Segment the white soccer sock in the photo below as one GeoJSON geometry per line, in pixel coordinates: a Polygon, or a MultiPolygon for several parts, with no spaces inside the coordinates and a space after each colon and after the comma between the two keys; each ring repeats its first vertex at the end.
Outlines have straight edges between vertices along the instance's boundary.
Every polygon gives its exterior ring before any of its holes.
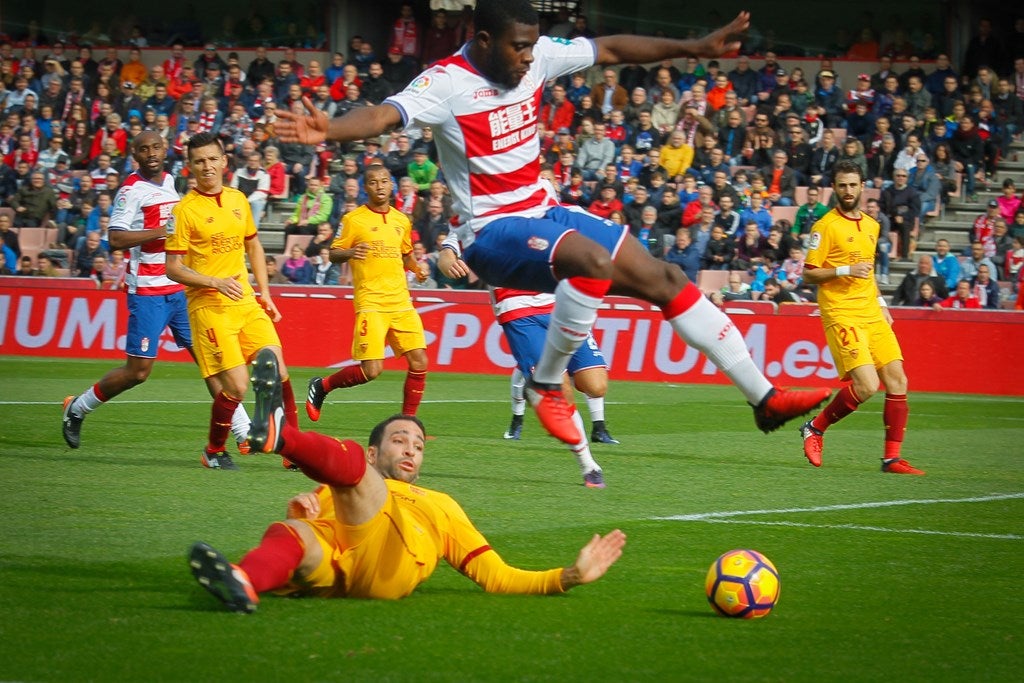
{"type": "Polygon", "coordinates": [[[537,383],[561,385],[562,373],[566,370],[570,358],[587,337],[596,319],[601,299],[584,294],[571,284],[569,280],[561,280],[555,290],[555,305],[551,314],[543,352],[534,369],[533,378],[537,383]]]}
{"type": "Polygon", "coordinates": [[[753,362],[742,336],[732,321],[706,298],[700,297],[693,306],[669,321],[675,332],[689,345],[703,352],[741,391],[752,405],[758,405],[772,388],[772,384],[761,372],[753,362]]]}
{"type": "Polygon", "coordinates": [[[586,396],[586,399],[591,422],[599,422],[604,421],[604,397],[596,397],[586,396]]]}
{"type": "Polygon", "coordinates": [[[587,439],[583,421],[579,411],[573,410],[573,421],[582,436],[582,441],[575,445],[569,446],[570,450],[576,457],[583,475],[592,470],[601,470],[600,466],[593,458],[587,439]]]}
{"type": "Polygon", "coordinates": [[[524,390],[526,378],[520,369],[516,367],[511,376],[511,404],[513,416],[524,416],[526,409],[526,400],[524,396],[524,390]]]}
{"type": "Polygon", "coordinates": [[[90,386],[87,390],[78,396],[74,401],[71,408],[71,412],[79,416],[83,416],[91,412],[104,403],[95,392],[94,386],[90,386]]]}
{"type": "Polygon", "coordinates": [[[243,404],[239,402],[232,416],[231,431],[237,443],[242,443],[247,439],[251,424],[251,421],[243,404]]]}

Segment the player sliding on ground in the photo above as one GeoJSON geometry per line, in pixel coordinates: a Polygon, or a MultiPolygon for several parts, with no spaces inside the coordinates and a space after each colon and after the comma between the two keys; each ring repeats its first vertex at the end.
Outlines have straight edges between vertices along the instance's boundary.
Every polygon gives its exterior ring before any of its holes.
{"type": "Polygon", "coordinates": [[[312,479],[324,484],[314,493],[291,499],[287,520],[269,525],[259,545],[234,565],[205,542],[195,543],[188,562],[197,581],[233,611],[253,612],[262,593],[270,590],[324,597],[395,599],[407,596],[431,575],[441,558],[488,592],[512,594],[556,594],[599,579],[621,555],[627,537],[619,530],[593,537],[580,551],[575,562],[567,567],[532,572],[507,565],[470,521],[460,506],[448,495],[414,485],[424,458],[424,425],[414,416],[395,415],[374,426],[366,449],[350,439],[343,441],[313,432],[302,432],[285,421],[276,356],[269,349],[259,352],[253,373],[256,406],[250,440],[254,450],[279,452],[312,479]]]}
{"type": "Polygon", "coordinates": [[[539,35],[539,17],[528,0],[479,0],[474,11],[475,37],[458,53],[423,72],[405,90],[386,99],[381,106],[361,108],[331,120],[304,98],[305,111],[279,112],[275,131],[284,142],[348,141],[372,137],[401,126],[432,127],[441,166],[452,193],[454,210],[463,220],[458,239],[446,244],[437,263],[450,278],[467,274],[469,267],[489,285],[556,293],[544,350],[525,392],[546,430],[569,445],[580,442],[582,435],[572,419],[572,409],[562,394],[562,376],[572,355],[589,334],[604,296],[609,293],[639,298],[657,305],[672,328],[689,345],[703,352],[739,388],[754,409],[756,425],[767,433],[822,403],[831,393],[824,388],[800,393],[775,388],[755,365],[737,328],[675,266],[655,259],[628,231],[582,211],[560,206],[551,185],[539,177],[538,107],[546,81],[600,64],[647,63],[687,56],[717,56],[740,46],[736,37],[749,26],[749,14],[741,13],[729,24],[700,39],[690,40],[623,35],[557,40],[539,35]]]}

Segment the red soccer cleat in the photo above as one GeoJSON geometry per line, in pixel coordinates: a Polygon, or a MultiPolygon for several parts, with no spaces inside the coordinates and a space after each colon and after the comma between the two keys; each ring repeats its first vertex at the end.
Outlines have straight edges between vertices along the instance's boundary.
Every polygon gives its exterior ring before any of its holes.
{"type": "Polygon", "coordinates": [[[805,391],[797,391],[786,389],[773,388],[754,410],[755,421],[758,428],[765,433],[769,433],[777,429],[790,420],[803,415],[815,409],[827,400],[831,394],[831,390],[826,388],[816,389],[805,391]]]}
{"type": "Polygon", "coordinates": [[[883,459],[881,468],[883,472],[890,473],[916,475],[922,476],[927,473],[914,467],[907,461],[901,458],[887,460],[883,459]]]}
{"type": "Polygon", "coordinates": [[[583,436],[573,422],[572,417],[574,407],[566,401],[560,384],[543,384],[528,380],[524,388],[524,394],[535,410],[539,420],[544,427],[552,436],[569,445],[575,445],[583,441],[583,436]]]}
{"type": "Polygon", "coordinates": [[[822,463],[823,437],[823,432],[814,427],[811,421],[807,421],[801,426],[800,431],[803,441],[803,450],[806,458],[814,467],[820,467],[822,463]]]}

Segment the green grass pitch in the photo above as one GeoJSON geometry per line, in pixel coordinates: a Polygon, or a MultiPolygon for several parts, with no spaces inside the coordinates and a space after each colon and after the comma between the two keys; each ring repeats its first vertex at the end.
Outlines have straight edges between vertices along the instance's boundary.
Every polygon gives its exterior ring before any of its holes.
{"type": "MultiPolygon", "coordinates": [[[[506,377],[430,374],[421,414],[431,435],[421,484],[453,494],[507,562],[527,569],[567,565],[591,534],[621,527],[629,536],[624,556],[602,581],[557,597],[489,596],[445,565],[409,599],[395,602],[265,598],[254,616],[227,613],[191,580],[185,557],[190,543],[203,538],[235,559],[255,544],[267,524],[283,516],[285,500],[313,483],[281,468],[278,457],[240,457],[241,472],[207,471],[199,466],[210,402],[193,366],[158,363],[150,381],[87,417],[80,450],[69,450],[60,437],[60,400],[94,382],[113,363],[0,357],[0,680],[53,681],[705,681],[1015,680],[1024,666],[1024,444],[1024,399],[913,393],[905,456],[929,474],[921,478],[879,473],[882,433],[880,396],[827,434],[824,468],[811,468],[803,458],[795,424],[767,437],[754,429],[749,407],[733,387],[613,383],[608,398],[607,423],[622,445],[593,447],[609,482],[606,490],[585,489],[573,458],[528,415],[522,442],[502,441],[509,414],[506,377]],[[771,616],[751,622],[715,617],[702,594],[705,571],[721,551],[744,547],[760,550],[777,565],[782,581],[781,600],[771,616]]],[[[373,423],[399,409],[402,372],[388,372],[370,385],[331,394],[318,430],[364,441],[373,423]]],[[[298,394],[314,370],[294,369],[298,394]]]]}

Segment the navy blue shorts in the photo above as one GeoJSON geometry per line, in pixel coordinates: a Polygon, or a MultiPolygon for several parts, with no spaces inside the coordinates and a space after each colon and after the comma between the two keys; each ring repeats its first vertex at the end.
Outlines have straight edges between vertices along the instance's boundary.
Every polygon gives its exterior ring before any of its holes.
{"type": "Polygon", "coordinates": [[[183,290],[169,295],[149,295],[127,294],[127,301],[129,316],[126,340],[126,355],[148,358],[156,358],[161,336],[165,328],[169,327],[178,346],[184,348],[192,348],[192,337],[188,318],[186,297],[183,290]]]}
{"type": "Polygon", "coordinates": [[[594,216],[577,207],[552,207],[543,218],[507,217],[492,221],[476,234],[474,242],[464,251],[463,258],[468,266],[489,285],[552,293],[557,283],[551,263],[553,252],[565,235],[574,230],[604,247],[614,258],[629,233],[628,228],[594,216]]]}
{"type": "MultiPolygon", "coordinates": [[[[545,314],[516,319],[502,325],[503,330],[509,343],[510,350],[520,370],[527,376],[531,374],[544,349],[544,343],[551,315],[545,314]]],[[[591,334],[569,360],[568,371],[571,376],[580,371],[595,367],[607,368],[607,364],[599,347],[591,334]]]]}

